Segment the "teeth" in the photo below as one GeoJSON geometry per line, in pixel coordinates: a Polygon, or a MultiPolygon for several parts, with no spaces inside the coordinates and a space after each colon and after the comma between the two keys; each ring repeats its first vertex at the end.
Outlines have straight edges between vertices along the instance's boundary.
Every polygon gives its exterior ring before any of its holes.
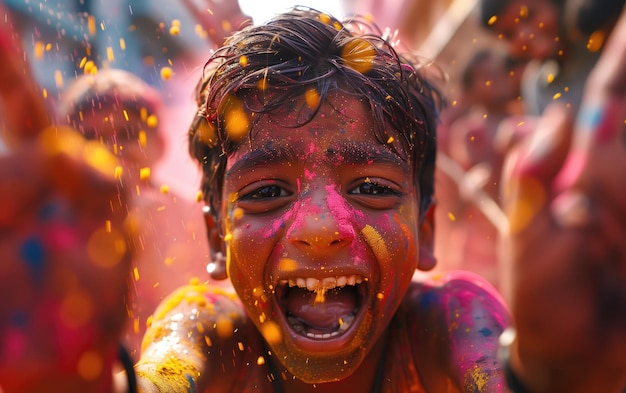
{"type": "Polygon", "coordinates": [[[284,280],[280,280],[280,284],[287,285],[290,287],[297,287],[306,289],[310,291],[314,291],[322,289],[326,290],[336,288],[341,288],[347,285],[353,286],[357,284],[360,284],[365,281],[363,277],[354,275],[347,276],[327,277],[321,280],[313,278],[300,278],[284,280]]]}
{"type": "Polygon", "coordinates": [[[307,278],[306,281],[306,287],[309,291],[313,291],[320,287],[320,282],[318,279],[312,278],[307,278]]]}

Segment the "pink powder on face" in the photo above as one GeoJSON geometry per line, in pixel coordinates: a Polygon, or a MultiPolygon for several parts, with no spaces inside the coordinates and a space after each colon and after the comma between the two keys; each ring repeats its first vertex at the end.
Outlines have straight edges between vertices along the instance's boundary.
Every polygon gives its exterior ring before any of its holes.
{"type": "Polygon", "coordinates": [[[311,171],[307,169],[305,169],[304,174],[305,179],[310,180],[312,180],[315,176],[315,174],[311,171]]]}
{"type": "Polygon", "coordinates": [[[272,221],[269,228],[265,230],[262,234],[263,238],[267,239],[273,237],[277,233],[284,227],[285,223],[291,219],[297,211],[297,207],[294,207],[294,209],[288,209],[285,214],[278,218],[272,221]]]}

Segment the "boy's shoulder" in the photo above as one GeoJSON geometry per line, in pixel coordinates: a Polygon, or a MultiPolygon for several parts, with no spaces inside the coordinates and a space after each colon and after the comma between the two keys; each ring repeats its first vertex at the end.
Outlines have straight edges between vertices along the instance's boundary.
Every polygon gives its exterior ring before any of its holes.
{"type": "MultiPolygon", "coordinates": [[[[188,376],[193,375],[201,376],[194,383],[202,390],[208,386],[217,391],[236,391],[237,378],[246,364],[256,362],[264,348],[261,336],[247,316],[241,303],[233,291],[194,279],[189,283],[180,287],[165,298],[155,311],[150,321],[142,345],[142,356],[138,363],[138,372],[141,377],[150,379],[152,383],[170,387],[175,382],[191,390],[192,386],[188,376]],[[174,381],[176,377],[164,377],[163,366],[169,369],[182,370],[176,374],[182,380],[174,381]],[[164,364],[155,363],[155,359],[161,359],[164,364]]],[[[254,383],[263,383],[264,375],[256,374],[247,375],[254,383]]]]}
{"type": "Polygon", "coordinates": [[[489,281],[477,274],[469,271],[455,270],[456,271],[438,272],[416,272],[408,292],[406,300],[412,301],[419,300],[428,302],[428,300],[432,301],[441,300],[471,295],[485,297],[504,305],[505,303],[502,297],[489,281]]]}
{"type": "Polygon", "coordinates": [[[407,319],[422,326],[426,325],[439,332],[447,331],[453,334],[453,330],[460,327],[473,328],[479,325],[492,326],[496,330],[493,334],[509,324],[509,312],[502,297],[498,292],[487,280],[476,274],[465,271],[452,271],[448,272],[417,273],[414,278],[405,296],[403,307],[407,315],[407,319]]]}
{"type": "MultiPolygon", "coordinates": [[[[422,375],[434,375],[447,369],[446,375],[465,391],[498,391],[496,387],[503,382],[499,363],[497,359],[498,338],[504,329],[510,322],[508,312],[500,295],[484,278],[472,273],[459,271],[443,273],[420,273],[416,274],[399,311],[405,323],[404,327],[413,345],[413,357],[422,375]],[[486,390],[479,389],[480,386],[486,387],[486,390]]],[[[437,379],[428,377],[424,381],[426,385],[437,383],[437,379]]]]}

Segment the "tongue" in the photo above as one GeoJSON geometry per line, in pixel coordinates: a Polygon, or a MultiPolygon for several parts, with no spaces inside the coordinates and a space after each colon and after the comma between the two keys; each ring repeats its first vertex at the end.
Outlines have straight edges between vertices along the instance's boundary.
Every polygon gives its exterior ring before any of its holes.
{"type": "Polygon", "coordinates": [[[318,330],[321,332],[336,330],[340,323],[339,319],[352,314],[356,306],[357,295],[354,287],[339,288],[326,291],[321,297],[319,293],[301,288],[291,288],[288,293],[286,299],[286,306],[288,315],[295,317],[308,326],[309,330],[318,330]]]}

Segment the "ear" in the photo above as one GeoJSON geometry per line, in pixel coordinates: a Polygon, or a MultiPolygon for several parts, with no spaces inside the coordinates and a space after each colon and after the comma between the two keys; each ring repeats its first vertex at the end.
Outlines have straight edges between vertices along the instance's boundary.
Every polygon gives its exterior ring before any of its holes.
{"type": "Polygon", "coordinates": [[[211,278],[215,280],[224,280],[228,278],[226,266],[226,256],[224,246],[224,242],[221,236],[218,222],[208,206],[204,206],[203,211],[209,246],[209,252],[210,260],[207,266],[207,270],[211,278]]]}
{"type": "Polygon", "coordinates": [[[433,200],[428,207],[425,213],[423,214],[420,225],[420,235],[419,240],[420,248],[418,268],[420,270],[427,271],[433,269],[437,262],[434,253],[434,239],[435,223],[434,219],[436,206],[436,202],[433,200]]]}

